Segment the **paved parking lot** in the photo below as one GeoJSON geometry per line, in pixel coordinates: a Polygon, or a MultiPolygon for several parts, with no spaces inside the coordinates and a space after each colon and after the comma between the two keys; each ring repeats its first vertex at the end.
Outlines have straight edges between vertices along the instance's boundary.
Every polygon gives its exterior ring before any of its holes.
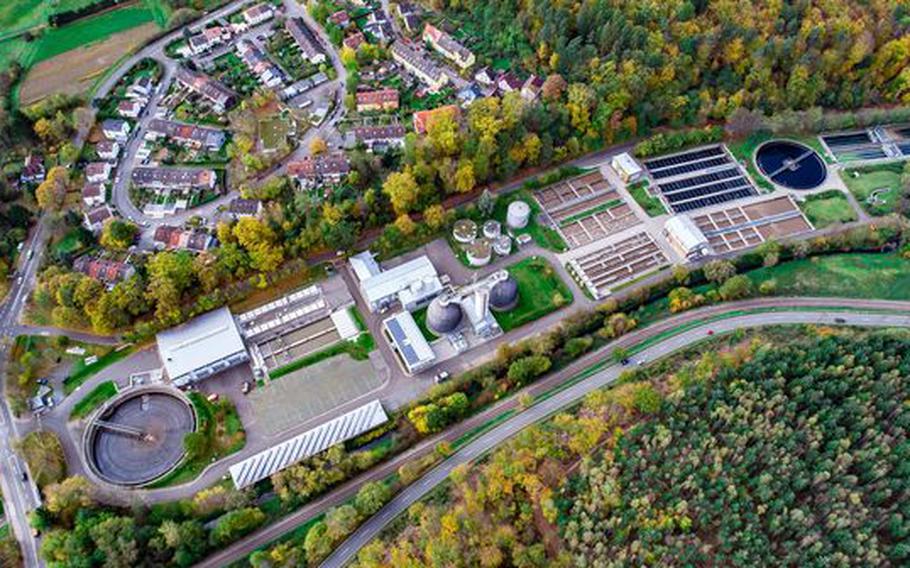
{"type": "Polygon", "coordinates": [[[369,361],[357,361],[346,355],[339,355],[293,372],[278,379],[270,381],[262,387],[254,389],[247,398],[252,407],[251,411],[256,417],[257,428],[265,435],[270,436],[330,411],[339,406],[379,388],[381,383],[369,361]]]}

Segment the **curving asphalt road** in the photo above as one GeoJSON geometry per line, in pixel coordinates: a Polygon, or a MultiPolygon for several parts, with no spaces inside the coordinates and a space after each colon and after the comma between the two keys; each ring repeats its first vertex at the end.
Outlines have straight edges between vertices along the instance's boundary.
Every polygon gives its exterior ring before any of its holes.
{"type": "MultiPolygon", "coordinates": [[[[539,381],[482,412],[435,436],[426,439],[402,454],[366,472],[273,524],[257,531],[201,562],[196,566],[214,568],[227,565],[246,556],[325,511],[352,498],[363,484],[382,479],[395,472],[400,465],[430,453],[441,440],[451,442],[505,412],[517,409],[519,396],[524,393],[538,396],[569,380],[592,365],[605,360],[618,347],[628,348],[685,326],[745,310],[774,308],[783,311],[734,316],[721,321],[699,325],[650,346],[635,358],[652,360],[705,339],[707,328],[720,332],[735,328],[790,323],[836,323],[834,318],[844,318],[846,324],[855,325],[910,327],[910,302],[841,299],[837,298],[772,298],[751,300],[702,308],[674,316],[633,332],[539,381]],[[869,311],[863,314],[830,311],[830,307],[869,311]],[[879,310],[904,313],[874,313],[879,310]]],[[[452,468],[475,459],[530,424],[544,419],[557,410],[614,381],[622,369],[611,365],[508,420],[461,448],[458,452],[403,491],[375,516],[366,522],[326,560],[325,566],[341,566],[352,558],[357,551],[402,511],[424,495],[448,475],[452,468]]]]}
{"type": "MultiPolygon", "coordinates": [[[[321,564],[321,568],[340,568],[353,559],[358,551],[381,532],[395,518],[445,480],[456,467],[474,461],[529,426],[545,419],[564,408],[578,402],[589,393],[609,385],[617,380],[626,368],[613,363],[602,370],[531,407],[467,444],[415,482],[404,489],[375,515],[364,523],[321,564]]],[[[730,332],[740,328],[787,324],[835,324],[835,318],[843,319],[846,325],[873,327],[910,327],[910,314],[854,313],[848,314],[838,311],[792,311],[744,315],[697,326],[653,345],[636,354],[635,359],[641,361],[652,361],[704,340],[709,329],[719,333],[730,332]]]]}

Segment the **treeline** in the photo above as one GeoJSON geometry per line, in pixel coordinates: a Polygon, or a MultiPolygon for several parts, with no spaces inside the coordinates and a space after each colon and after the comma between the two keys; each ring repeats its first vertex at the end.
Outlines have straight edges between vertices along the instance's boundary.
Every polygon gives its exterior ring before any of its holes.
{"type": "Polygon", "coordinates": [[[737,333],[716,350],[693,350],[691,358],[677,357],[625,376],[617,387],[591,393],[579,406],[521,432],[477,466],[458,468],[450,477],[451,485],[410,508],[405,519],[360,551],[355,566],[369,568],[392,566],[487,566],[557,567],[614,565],[779,564],[809,565],[834,559],[845,565],[904,565],[910,552],[906,545],[907,524],[901,499],[906,483],[902,465],[909,456],[906,431],[910,336],[904,333],[881,332],[859,337],[816,334],[810,329],[802,337],[791,330],[754,335],[737,333]]]}
{"type": "Polygon", "coordinates": [[[128,4],[136,0],[97,0],[89,4],[78,8],[54,13],[49,16],[48,22],[51,27],[59,27],[77,20],[85,18],[113,7],[124,3],[128,4]]]}
{"type": "Polygon", "coordinates": [[[754,0],[739,2],[678,0],[633,2],[617,0],[572,0],[567,2],[503,0],[432,0],[433,5],[470,33],[482,60],[487,63],[505,58],[539,75],[561,74],[569,83],[589,86],[597,102],[591,113],[602,132],[609,124],[633,117],[645,130],[659,125],[677,126],[724,119],[739,106],[774,113],[787,109],[799,110],[814,107],[850,109],[867,105],[907,102],[910,90],[906,69],[910,63],[910,20],[906,3],[898,0],[876,0],[862,4],[847,0],[770,3],[754,0]]]}

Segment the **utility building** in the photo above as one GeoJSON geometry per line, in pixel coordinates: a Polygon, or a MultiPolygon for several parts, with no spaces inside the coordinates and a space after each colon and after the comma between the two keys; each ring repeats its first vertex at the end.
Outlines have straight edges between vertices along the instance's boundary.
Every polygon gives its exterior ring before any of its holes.
{"type": "Polygon", "coordinates": [[[172,383],[179,387],[197,382],[249,360],[249,356],[236,323],[228,308],[220,308],[197,317],[181,325],[159,333],[157,339],[159,354],[165,370],[172,383]]]}

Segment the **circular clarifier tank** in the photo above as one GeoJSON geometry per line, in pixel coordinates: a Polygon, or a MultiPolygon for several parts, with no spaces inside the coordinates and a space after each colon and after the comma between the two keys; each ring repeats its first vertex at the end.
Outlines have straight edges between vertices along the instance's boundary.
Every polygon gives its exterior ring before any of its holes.
{"type": "Polygon", "coordinates": [[[148,484],[166,474],[179,464],[184,455],[184,437],[196,429],[196,417],[190,402],[182,395],[169,389],[152,387],[127,393],[111,401],[92,419],[85,433],[84,444],[87,460],[94,473],[103,480],[113,484],[127,486],[139,486],[148,484]]]}
{"type": "Polygon", "coordinates": [[[827,168],[824,162],[817,152],[805,145],[787,140],[773,140],[763,144],[757,149],[755,157],[756,165],[763,175],[780,186],[797,190],[808,190],[817,188],[823,184],[827,176],[827,168]]]}

